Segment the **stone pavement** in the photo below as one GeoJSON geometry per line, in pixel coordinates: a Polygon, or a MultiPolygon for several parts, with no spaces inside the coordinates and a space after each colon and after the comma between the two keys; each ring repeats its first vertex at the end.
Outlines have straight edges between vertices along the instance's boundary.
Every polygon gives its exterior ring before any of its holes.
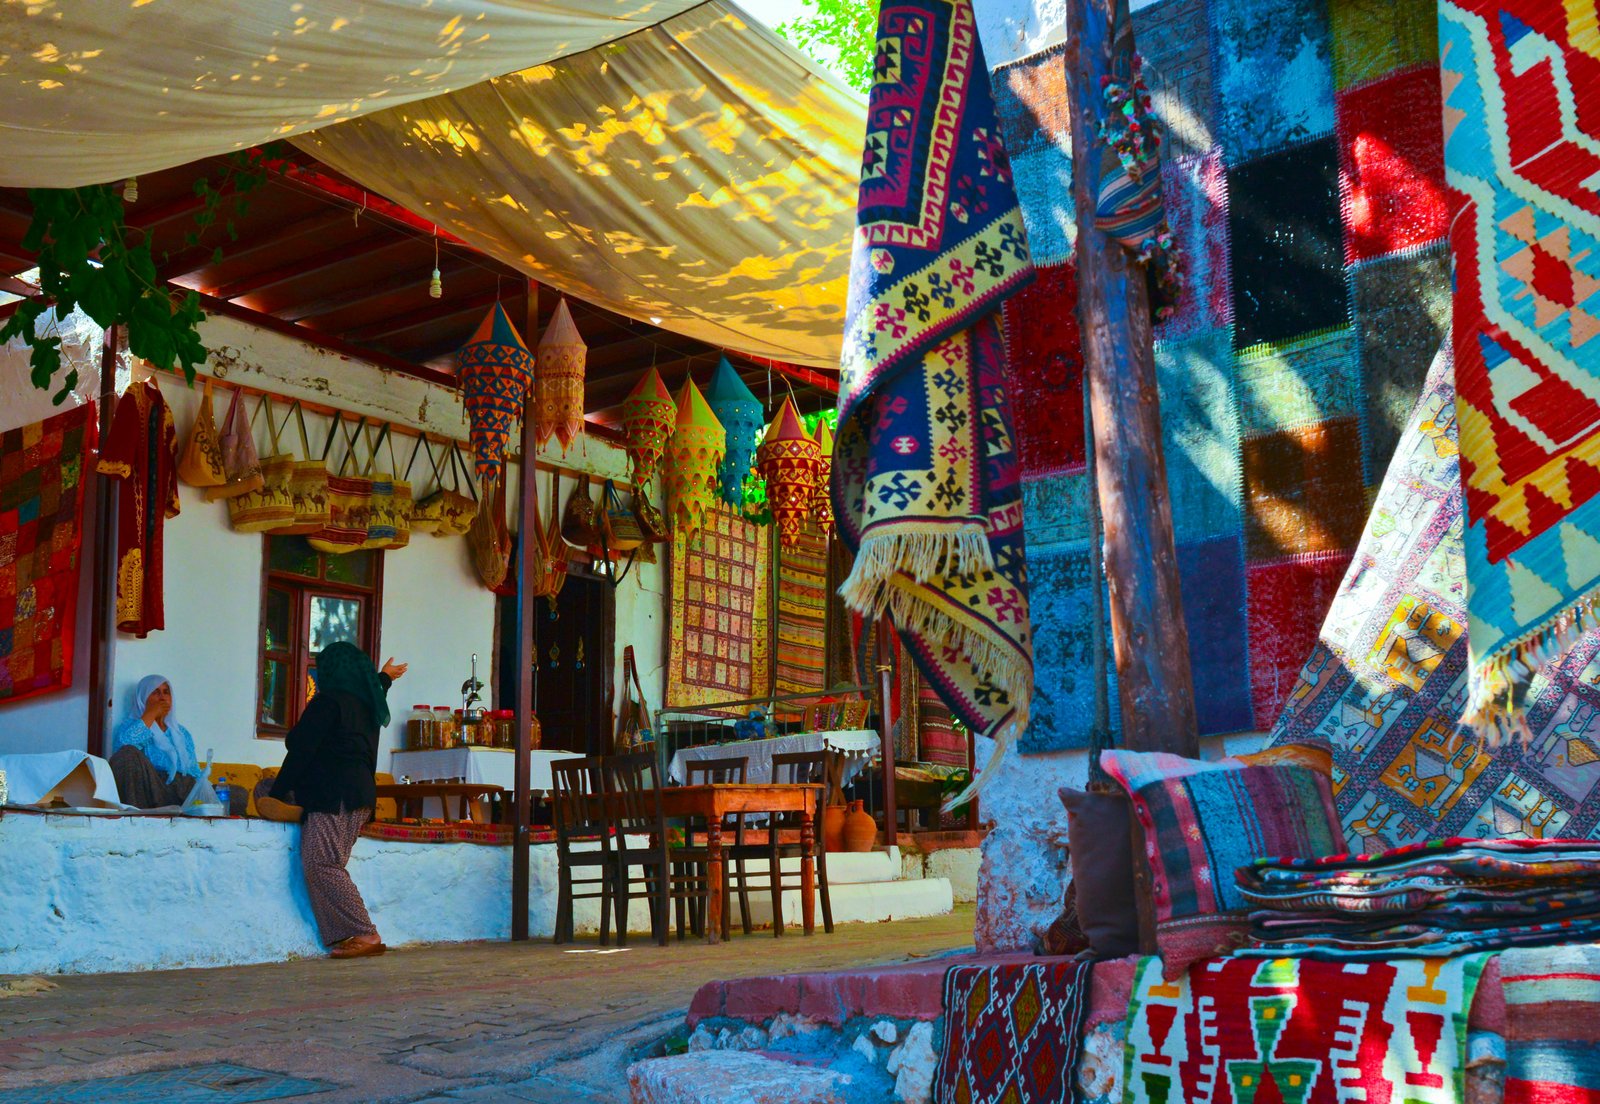
{"type": "Polygon", "coordinates": [[[320,959],[221,969],[51,977],[52,989],[0,978],[0,1104],[8,1089],[220,1061],[337,1083],[336,1091],[291,1098],[311,1104],[522,1101],[597,1104],[627,1101],[625,1066],[683,1027],[690,1000],[706,980],[904,962],[971,946],[973,908],[960,905],[952,915],[891,923],[839,925],[833,936],[759,933],[719,946],[673,942],[664,949],[636,936],[627,949],[599,947],[592,938],[573,945],[480,943],[438,945],[395,951],[379,958],[341,962],[320,959]]]}

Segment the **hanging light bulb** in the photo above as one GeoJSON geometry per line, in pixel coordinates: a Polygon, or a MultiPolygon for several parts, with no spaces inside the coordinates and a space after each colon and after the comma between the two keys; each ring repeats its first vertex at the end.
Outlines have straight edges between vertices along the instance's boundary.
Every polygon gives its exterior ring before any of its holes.
{"type": "Polygon", "coordinates": [[[431,298],[438,299],[442,297],[442,279],[439,264],[439,248],[437,236],[435,234],[435,265],[430,276],[429,293],[431,298]]]}
{"type": "Polygon", "coordinates": [[[122,191],[122,198],[126,204],[134,204],[138,202],[139,195],[137,177],[128,177],[124,183],[122,191]]]}

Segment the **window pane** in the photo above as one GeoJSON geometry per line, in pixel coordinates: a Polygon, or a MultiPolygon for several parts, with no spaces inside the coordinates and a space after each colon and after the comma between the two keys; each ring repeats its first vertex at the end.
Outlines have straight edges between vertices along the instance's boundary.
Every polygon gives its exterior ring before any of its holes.
{"type": "Polygon", "coordinates": [[[289,535],[269,537],[268,568],[272,571],[289,573],[311,578],[318,578],[318,554],[302,536],[289,535]]]}
{"type": "Polygon", "coordinates": [[[331,554],[326,557],[325,568],[325,578],[329,581],[364,587],[372,586],[374,575],[374,560],[377,553],[373,550],[360,550],[337,554],[331,554]]]}
{"type": "Polygon", "coordinates": [[[283,726],[287,724],[287,702],[289,683],[289,664],[278,660],[268,660],[264,665],[262,676],[260,723],[283,726]]]}
{"type": "Polygon", "coordinates": [[[268,588],[263,619],[263,650],[271,652],[284,651],[291,647],[290,632],[292,596],[289,592],[276,588],[268,588]]]}
{"type": "Polygon", "coordinates": [[[361,599],[318,595],[313,595],[310,600],[308,645],[313,654],[336,642],[349,642],[361,647],[361,599]]]}

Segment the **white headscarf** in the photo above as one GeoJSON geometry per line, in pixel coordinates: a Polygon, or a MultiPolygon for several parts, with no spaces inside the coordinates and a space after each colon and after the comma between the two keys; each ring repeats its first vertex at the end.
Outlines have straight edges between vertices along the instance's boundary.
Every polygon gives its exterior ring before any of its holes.
{"type": "Polygon", "coordinates": [[[153,764],[167,772],[169,782],[177,773],[194,774],[198,770],[192,739],[184,728],[176,722],[175,708],[171,708],[160,722],[144,725],[143,718],[150,695],[163,685],[170,687],[170,680],[158,674],[152,674],[141,679],[135,689],[133,697],[133,719],[149,731],[151,746],[147,751],[153,764]]]}

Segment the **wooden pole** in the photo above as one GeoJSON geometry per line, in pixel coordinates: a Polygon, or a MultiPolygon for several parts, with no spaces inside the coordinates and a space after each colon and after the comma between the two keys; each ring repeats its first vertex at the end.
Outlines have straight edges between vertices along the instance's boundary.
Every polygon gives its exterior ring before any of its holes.
{"type": "MultiPolygon", "coordinates": [[[[95,530],[91,556],[92,597],[86,750],[90,755],[106,756],[106,728],[111,705],[109,688],[112,677],[112,646],[115,636],[117,488],[110,478],[96,474],[94,481],[95,530]]],[[[104,331],[101,357],[96,458],[109,440],[117,395],[115,387],[120,326],[113,324],[104,331]]]]}
{"type": "Polygon", "coordinates": [[[1198,744],[1187,633],[1183,617],[1163,451],[1159,399],[1153,359],[1151,323],[1143,269],[1118,244],[1093,226],[1100,148],[1095,136],[1101,105],[1101,79],[1109,70],[1111,23],[1117,0],[1069,0],[1066,6],[1066,76],[1071,112],[1079,315],[1085,370],[1089,380],[1098,494],[1104,526],[1104,563],[1110,586],[1112,643],[1120,693],[1123,746],[1138,751],[1164,751],[1197,758],[1198,744]]]}
{"type": "MultiPolygon", "coordinates": [[[[530,385],[522,412],[520,483],[519,549],[517,587],[518,644],[515,658],[516,683],[514,775],[515,826],[512,856],[511,940],[526,941],[529,937],[529,917],[531,801],[530,785],[531,727],[534,706],[532,676],[533,664],[533,628],[536,600],[528,591],[536,573],[543,569],[537,561],[539,544],[536,533],[540,518],[537,491],[538,469],[534,459],[538,453],[534,435],[535,399],[530,385]]],[[[537,341],[538,285],[530,280],[527,290],[527,341],[537,341]]]]}
{"type": "MultiPolygon", "coordinates": [[[[892,693],[891,671],[898,644],[897,635],[886,613],[876,620],[878,662],[877,668],[880,697],[880,738],[883,769],[884,831],[884,846],[897,846],[896,753],[890,717],[892,693]]],[[[902,717],[902,723],[908,723],[910,718],[902,717]]]]}

